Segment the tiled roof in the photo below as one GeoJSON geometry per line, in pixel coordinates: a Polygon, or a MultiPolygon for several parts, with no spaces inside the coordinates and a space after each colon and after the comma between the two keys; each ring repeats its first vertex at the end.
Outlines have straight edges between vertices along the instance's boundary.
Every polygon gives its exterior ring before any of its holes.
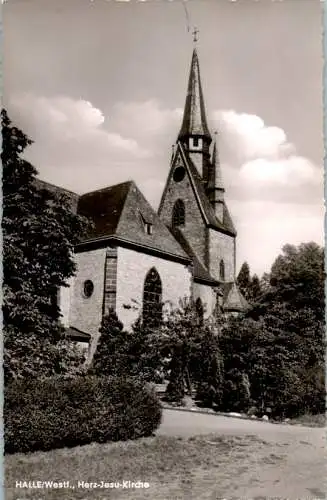
{"type": "Polygon", "coordinates": [[[211,142],[211,136],[207,124],[202,88],[201,84],[199,63],[196,49],[194,49],[192,57],[188,86],[182,125],[179,135],[180,140],[181,139],[190,135],[199,135],[206,136],[211,142]]]}
{"type": "Polygon", "coordinates": [[[88,234],[88,239],[97,238],[115,234],[128,192],[129,192],[132,182],[127,182],[108,187],[81,195],[78,202],[78,213],[92,220],[93,224],[92,232],[88,234]]]}
{"type": "Polygon", "coordinates": [[[79,330],[74,327],[70,327],[66,329],[65,333],[65,337],[71,340],[85,342],[89,342],[91,338],[91,335],[89,334],[79,330]]]}
{"type": "Polygon", "coordinates": [[[66,189],[53,184],[49,183],[38,178],[36,178],[35,181],[35,185],[40,189],[45,189],[51,192],[52,193],[60,195],[65,195],[68,200],[69,203],[73,212],[77,212],[77,207],[79,196],[79,195],[73,192],[66,189]]]}
{"type": "Polygon", "coordinates": [[[239,290],[235,282],[228,283],[222,283],[223,295],[223,308],[225,311],[244,312],[250,308],[248,303],[239,290]]]}
{"type": "Polygon", "coordinates": [[[82,195],[79,200],[78,207],[78,213],[87,217],[93,221],[93,228],[91,233],[87,236],[87,241],[93,241],[97,239],[113,236],[123,241],[140,246],[144,249],[152,249],[164,254],[170,255],[190,261],[189,257],[173,236],[132,180],[127,182],[82,195]],[[145,224],[151,224],[151,234],[148,234],[145,228],[145,224]]]}

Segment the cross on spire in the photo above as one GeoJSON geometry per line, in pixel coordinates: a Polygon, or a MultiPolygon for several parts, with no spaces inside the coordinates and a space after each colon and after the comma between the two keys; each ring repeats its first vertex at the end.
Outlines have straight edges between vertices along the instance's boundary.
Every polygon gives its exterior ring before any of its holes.
{"type": "Polygon", "coordinates": [[[193,36],[193,41],[194,43],[198,41],[198,36],[197,36],[199,32],[199,30],[195,27],[194,26],[194,31],[192,32],[193,36]]]}

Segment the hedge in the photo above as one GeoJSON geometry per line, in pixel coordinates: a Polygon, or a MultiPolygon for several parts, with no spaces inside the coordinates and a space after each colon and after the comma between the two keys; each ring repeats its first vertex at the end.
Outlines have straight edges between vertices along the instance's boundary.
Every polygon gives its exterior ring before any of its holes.
{"type": "Polygon", "coordinates": [[[150,436],[160,424],[162,411],[159,400],[151,389],[132,379],[107,378],[92,376],[86,376],[73,379],[57,377],[41,380],[21,380],[13,382],[5,388],[4,415],[5,453],[28,452],[39,450],[46,451],[56,448],[71,447],[96,442],[101,443],[150,436]]]}

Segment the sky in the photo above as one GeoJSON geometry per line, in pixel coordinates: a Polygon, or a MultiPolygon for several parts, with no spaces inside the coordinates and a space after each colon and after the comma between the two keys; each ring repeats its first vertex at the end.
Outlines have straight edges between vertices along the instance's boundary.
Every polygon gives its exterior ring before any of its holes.
{"type": "Polygon", "coordinates": [[[197,45],[208,123],[212,132],[218,131],[218,144],[228,205],[237,229],[237,267],[247,260],[253,273],[268,272],[283,245],[312,241],[323,244],[323,196],[322,5],[318,0],[186,0],[115,1],[111,0],[7,0],[3,7],[4,45],[4,89],[3,102],[13,122],[33,139],[34,143],[26,152],[26,156],[37,168],[42,179],[81,193],[133,179],[155,209],[158,205],[169,169],[172,148],[180,129],[193,46],[192,32],[195,25],[199,31],[197,45]]]}

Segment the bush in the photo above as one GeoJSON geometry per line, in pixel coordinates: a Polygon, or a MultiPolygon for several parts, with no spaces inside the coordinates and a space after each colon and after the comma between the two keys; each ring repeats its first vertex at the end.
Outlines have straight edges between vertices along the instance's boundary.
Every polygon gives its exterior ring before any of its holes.
{"type": "Polygon", "coordinates": [[[133,439],[150,436],[159,425],[161,420],[161,405],[154,392],[149,388],[132,379],[109,378],[90,376],[71,378],[55,377],[43,380],[18,380],[9,384],[5,391],[4,415],[5,441],[5,453],[25,452],[83,445],[93,442],[102,442],[133,439]]]}

